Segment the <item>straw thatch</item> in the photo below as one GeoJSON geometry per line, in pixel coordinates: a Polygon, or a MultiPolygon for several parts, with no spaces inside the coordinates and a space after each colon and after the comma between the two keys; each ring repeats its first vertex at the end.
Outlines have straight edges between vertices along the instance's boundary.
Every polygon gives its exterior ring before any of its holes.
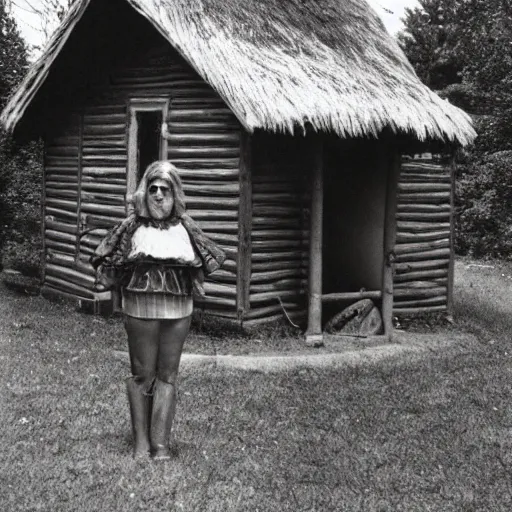
{"type": "MultiPolygon", "coordinates": [[[[387,126],[397,132],[412,133],[421,140],[432,138],[459,142],[464,145],[472,141],[475,133],[466,114],[440,98],[420,82],[398,45],[387,33],[381,21],[364,0],[125,0],[153,24],[191,65],[221,96],[247,130],[252,131],[257,128],[273,131],[291,131],[309,124],[316,130],[332,131],[343,137],[377,134],[387,126]]],[[[92,0],[77,0],[41,57],[34,65],[0,117],[0,123],[12,131],[48,74],[52,64],[79,19],[92,0]]]]}

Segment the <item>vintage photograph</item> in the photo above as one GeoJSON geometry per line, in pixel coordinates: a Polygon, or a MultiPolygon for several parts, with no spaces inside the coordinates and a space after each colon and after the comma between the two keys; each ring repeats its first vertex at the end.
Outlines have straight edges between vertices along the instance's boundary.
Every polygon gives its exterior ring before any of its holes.
{"type": "Polygon", "coordinates": [[[512,72],[512,2],[508,0],[0,0],[0,510],[9,512],[507,512],[512,510],[512,72]]]}

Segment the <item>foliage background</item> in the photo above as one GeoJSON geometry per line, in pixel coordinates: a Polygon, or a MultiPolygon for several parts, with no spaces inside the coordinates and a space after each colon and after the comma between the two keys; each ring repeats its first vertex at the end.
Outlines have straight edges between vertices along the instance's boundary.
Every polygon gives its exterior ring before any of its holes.
{"type": "Polygon", "coordinates": [[[512,258],[512,176],[510,171],[512,167],[512,2],[508,0],[419,0],[420,7],[406,10],[404,31],[398,35],[398,41],[421,79],[442,96],[471,114],[479,136],[472,147],[460,152],[457,157],[456,218],[456,251],[460,254],[484,257],[512,258]]]}
{"type": "MultiPolygon", "coordinates": [[[[20,270],[29,275],[38,274],[41,250],[40,215],[40,206],[42,175],[42,159],[41,144],[34,142],[24,145],[17,145],[4,133],[0,132],[0,265],[20,270]]],[[[28,65],[27,48],[9,11],[6,0],[0,0],[0,111],[5,104],[10,93],[22,78],[28,65]]]]}

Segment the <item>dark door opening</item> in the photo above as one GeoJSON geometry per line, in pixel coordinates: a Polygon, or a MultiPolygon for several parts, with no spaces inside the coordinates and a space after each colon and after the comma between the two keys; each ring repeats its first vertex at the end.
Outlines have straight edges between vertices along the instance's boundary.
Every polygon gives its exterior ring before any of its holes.
{"type": "Polygon", "coordinates": [[[138,138],[137,142],[138,156],[137,183],[140,180],[146,169],[152,163],[160,159],[161,151],[161,128],[163,120],[162,115],[162,111],[137,111],[138,138]]]}

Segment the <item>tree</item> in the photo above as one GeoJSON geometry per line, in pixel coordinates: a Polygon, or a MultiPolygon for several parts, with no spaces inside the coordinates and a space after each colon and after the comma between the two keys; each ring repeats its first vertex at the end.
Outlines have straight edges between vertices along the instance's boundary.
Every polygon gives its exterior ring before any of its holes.
{"type": "Polygon", "coordinates": [[[27,57],[27,48],[25,43],[18,30],[15,20],[11,15],[6,0],[0,0],[0,111],[5,104],[10,93],[23,77],[27,67],[28,62],[27,57]]]}
{"type": "Polygon", "coordinates": [[[405,30],[398,34],[398,42],[406,54],[421,80],[430,87],[437,90],[445,88],[447,85],[460,82],[462,78],[461,74],[464,64],[463,60],[456,50],[458,45],[458,29],[457,16],[460,0],[419,0],[420,7],[412,9],[406,7],[404,22],[405,30]]]}

